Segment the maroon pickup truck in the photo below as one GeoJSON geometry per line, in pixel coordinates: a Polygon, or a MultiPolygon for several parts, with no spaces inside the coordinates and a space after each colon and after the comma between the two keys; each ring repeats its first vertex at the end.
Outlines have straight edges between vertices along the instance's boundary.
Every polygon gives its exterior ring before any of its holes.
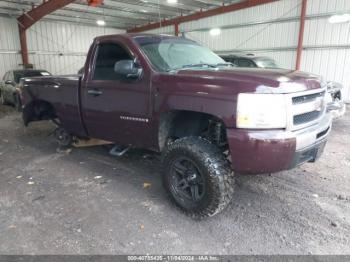
{"type": "Polygon", "coordinates": [[[124,153],[129,147],[149,149],[163,154],[164,185],[172,200],[186,213],[195,218],[213,216],[225,208],[233,197],[234,181],[234,172],[246,174],[270,173],[290,169],[303,163],[315,161],[322,152],[331,129],[332,119],[326,112],[325,99],[326,84],[318,77],[304,72],[276,69],[245,69],[233,67],[211,51],[190,40],[170,36],[143,34],[124,34],[97,37],[89,50],[83,74],[68,76],[53,76],[24,79],[21,84],[21,97],[23,105],[23,118],[25,125],[33,121],[54,120],[58,126],[60,143],[67,144],[73,136],[83,139],[94,138],[112,142],[119,146],[114,153],[124,153]]]}

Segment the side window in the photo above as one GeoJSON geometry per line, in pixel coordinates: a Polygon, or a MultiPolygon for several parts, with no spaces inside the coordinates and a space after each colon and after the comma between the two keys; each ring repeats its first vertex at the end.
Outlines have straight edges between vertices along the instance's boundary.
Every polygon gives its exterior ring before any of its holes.
{"type": "Polygon", "coordinates": [[[247,59],[239,59],[238,62],[238,66],[241,67],[255,67],[254,63],[251,61],[247,59]]]}
{"type": "Polygon", "coordinates": [[[9,72],[8,79],[9,80],[14,81],[14,72],[9,72]]]}
{"type": "Polygon", "coordinates": [[[236,66],[238,67],[239,66],[238,61],[237,59],[232,59],[232,63],[236,66]]]}
{"type": "Polygon", "coordinates": [[[97,57],[95,64],[95,71],[93,77],[94,80],[117,80],[117,76],[114,70],[115,63],[121,60],[125,60],[132,59],[131,57],[125,49],[119,45],[114,43],[107,43],[105,44],[101,44],[98,46],[97,57]]]}
{"type": "Polygon", "coordinates": [[[25,73],[13,72],[12,76],[11,76],[13,81],[17,83],[19,83],[21,78],[24,77],[25,73]]]}
{"type": "Polygon", "coordinates": [[[7,81],[8,80],[8,76],[9,72],[6,72],[3,78],[3,81],[7,81]]]}
{"type": "Polygon", "coordinates": [[[233,61],[234,59],[230,57],[226,57],[224,60],[227,62],[233,63],[233,61]]]}

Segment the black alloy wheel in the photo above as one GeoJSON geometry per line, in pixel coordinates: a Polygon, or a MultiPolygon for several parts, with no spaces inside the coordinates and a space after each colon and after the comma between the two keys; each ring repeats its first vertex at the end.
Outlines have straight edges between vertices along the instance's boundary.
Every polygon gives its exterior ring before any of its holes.
{"type": "Polygon", "coordinates": [[[203,176],[193,161],[185,157],[178,159],[174,161],[171,167],[171,189],[174,196],[176,198],[180,201],[187,201],[186,205],[189,206],[196,202],[200,201],[203,197],[205,193],[205,182],[203,176]]]}
{"type": "Polygon", "coordinates": [[[217,146],[202,138],[198,137],[185,137],[176,140],[168,145],[163,156],[163,166],[164,170],[163,177],[163,184],[171,199],[186,215],[198,220],[216,215],[227,207],[233,196],[235,180],[234,179],[234,174],[225,156],[217,146]]]}

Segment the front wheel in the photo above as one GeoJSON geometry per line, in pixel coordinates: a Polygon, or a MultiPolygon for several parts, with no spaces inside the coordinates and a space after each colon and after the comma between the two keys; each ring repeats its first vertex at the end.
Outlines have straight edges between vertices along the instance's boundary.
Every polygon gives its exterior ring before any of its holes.
{"type": "Polygon", "coordinates": [[[234,175],[227,160],[218,148],[209,142],[203,139],[195,137],[187,137],[174,141],[167,149],[164,156],[164,168],[163,183],[172,200],[188,215],[196,219],[201,219],[213,216],[222,211],[230,202],[233,196],[234,186],[234,175]]]}

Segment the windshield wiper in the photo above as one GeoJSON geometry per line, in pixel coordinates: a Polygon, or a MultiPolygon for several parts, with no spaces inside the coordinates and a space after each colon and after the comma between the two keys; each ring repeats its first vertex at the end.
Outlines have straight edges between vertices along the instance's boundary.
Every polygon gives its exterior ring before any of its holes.
{"type": "Polygon", "coordinates": [[[216,68],[217,66],[217,65],[206,63],[199,63],[197,64],[191,64],[182,66],[182,68],[186,68],[199,67],[203,67],[208,66],[206,67],[216,68]]]}
{"type": "Polygon", "coordinates": [[[187,69],[199,67],[204,67],[217,68],[217,65],[206,63],[199,63],[197,64],[193,64],[183,65],[182,67],[176,68],[171,68],[167,70],[168,72],[171,71],[175,71],[183,69],[187,69]]]}
{"type": "Polygon", "coordinates": [[[237,66],[232,63],[228,62],[224,62],[226,63],[211,64],[207,63],[203,63],[193,64],[183,65],[182,67],[176,68],[171,68],[167,70],[167,72],[180,70],[182,69],[186,69],[200,67],[219,68],[217,67],[230,66],[235,67],[237,66]]]}
{"type": "Polygon", "coordinates": [[[238,67],[236,65],[230,62],[226,62],[224,63],[218,63],[216,66],[218,67],[223,66],[227,66],[238,67]]]}

